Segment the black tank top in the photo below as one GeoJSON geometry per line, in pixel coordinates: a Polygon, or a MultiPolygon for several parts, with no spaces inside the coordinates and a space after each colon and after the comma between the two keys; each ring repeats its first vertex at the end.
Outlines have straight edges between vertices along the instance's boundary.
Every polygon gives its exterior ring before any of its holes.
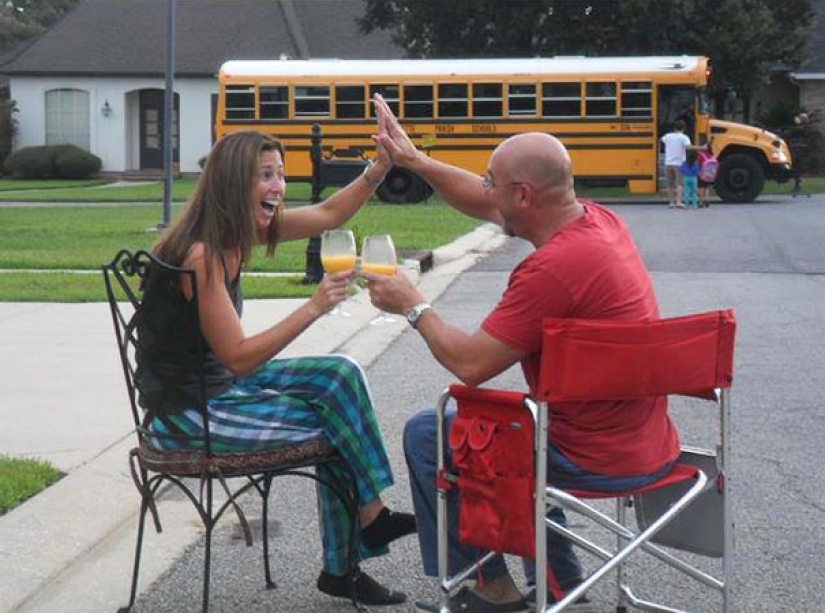
{"type": "MultiPolygon", "coordinates": [[[[179,276],[152,265],[144,283],[140,320],[137,325],[138,339],[136,354],[137,369],[135,379],[139,394],[138,402],[141,407],[162,415],[190,408],[197,408],[201,402],[198,356],[199,341],[203,343],[204,357],[205,390],[207,399],[221,394],[229,388],[234,376],[213,354],[199,327],[196,304],[184,296],[178,282],[179,276]]],[[[232,282],[225,271],[224,281],[238,316],[242,313],[243,300],[240,275],[232,282]]],[[[228,270],[224,259],[224,271],[228,270]]]]}

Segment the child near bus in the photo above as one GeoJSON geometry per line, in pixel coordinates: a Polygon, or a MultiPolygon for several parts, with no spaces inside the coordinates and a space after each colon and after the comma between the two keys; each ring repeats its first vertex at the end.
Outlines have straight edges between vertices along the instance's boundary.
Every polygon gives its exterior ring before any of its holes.
{"type": "Polygon", "coordinates": [[[686,160],[681,164],[680,170],[683,180],[683,190],[684,204],[685,208],[698,208],[699,203],[698,192],[698,178],[700,170],[700,165],[698,159],[698,152],[694,149],[688,149],[686,152],[686,160]]]}
{"type": "Polygon", "coordinates": [[[703,148],[698,149],[698,160],[700,168],[698,179],[699,208],[707,208],[710,206],[709,199],[709,194],[710,188],[715,181],[718,171],[719,164],[717,159],[713,154],[711,143],[709,142],[703,148]]]}

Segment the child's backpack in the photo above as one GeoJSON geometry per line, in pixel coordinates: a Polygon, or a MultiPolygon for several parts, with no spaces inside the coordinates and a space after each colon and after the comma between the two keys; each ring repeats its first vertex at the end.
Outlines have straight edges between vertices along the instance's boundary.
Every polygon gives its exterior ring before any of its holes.
{"type": "Polygon", "coordinates": [[[717,177],[719,166],[719,162],[714,156],[700,152],[699,157],[700,166],[699,179],[706,183],[713,183],[717,177]]]}

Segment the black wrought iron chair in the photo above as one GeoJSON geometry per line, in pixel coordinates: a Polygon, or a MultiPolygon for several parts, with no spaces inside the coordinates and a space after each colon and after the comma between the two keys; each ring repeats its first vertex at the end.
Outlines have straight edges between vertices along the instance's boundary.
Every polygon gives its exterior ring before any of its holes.
{"type": "MultiPolygon", "coordinates": [[[[209,600],[212,532],[217,522],[230,507],[236,511],[247,545],[252,546],[251,531],[238,501],[240,496],[253,489],[260,495],[262,503],[262,538],[265,581],[267,588],[275,588],[270,567],[268,539],[268,501],[273,478],[287,475],[307,477],[328,488],[344,503],[349,513],[352,529],[350,560],[355,564],[356,505],[353,492],[343,491],[318,477],[311,469],[321,464],[342,461],[333,446],[325,438],[285,446],[275,450],[238,453],[214,452],[212,448],[206,413],[205,380],[203,369],[199,372],[202,394],[198,409],[202,412],[205,431],[202,436],[169,435],[180,441],[186,450],[174,451],[159,450],[156,443],[159,436],[148,429],[145,411],[138,405],[136,383],[136,352],[138,341],[138,322],[141,316],[143,284],[149,273],[165,275],[171,284],[187,279],[193,289],[193,304],[197,313],[197,285],[194,271],[173,267],[162,262],[145,250],[133,252],[122,250],[102,268],[138,443],[130,453],[130,467],[134,481],[141,495],[141,502],[129,604],[119,610],[127,613],[135,603],[137,591],[146,514],[151,512],[157,532],[162,532],[156,501],[159,488],[166,482],[177,486],[194,506],[205,528],[205,550],[202,607],[204,613],[208,612],[209,600]],[[227,498],[222,503],[214,499],[214,485],[216,480],[227,498]],[[227,479],[245,478],[242,485],[233,490],[227,479]],[[185,479],[196,479],[197,490],[185,479]]],[[[201,341],[197,356],[202,359],[205,349],[201,341]]]]}

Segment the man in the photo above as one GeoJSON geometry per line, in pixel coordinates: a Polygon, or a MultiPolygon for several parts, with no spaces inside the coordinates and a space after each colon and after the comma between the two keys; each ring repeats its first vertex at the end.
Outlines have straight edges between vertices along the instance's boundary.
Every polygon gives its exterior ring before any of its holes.
{"type": "MultiPolygon", "coordinates": [[[[485,179],[418,153],[380,96],[375,101],[379,117],[378,146],[387,149],[395,165],[406,167],[428,181],[446,202],[469,215],[500,224],[508,234],[528,240],[537,249],[515,268],[501,301],[471,335],[445,321],[401,272],[389,277],[367,274],[372,303],[383,310],[406,315],[438,361],[465,384],[479,385],[520,361],[529,390],[536,390],[541,342],[541,322],[544,317],[608,319],[655,319],[660,317],[651,281],[624,223],[604,207],[576,199],[569,155],[560,141],[542,132],[523,134],[506,139],[491,155],[485,179]]],[[[668,416],[665,398],[639,401],[558,405],[551,407],[549,481],[561,486],[622,490],[655,480],[667,471],[678,456],[678,436],[668,416]]],[[[435,468],[435,412],[425,411],[408,420],[404,438],[425,573],[437,575],[435,468]]],[[[526,610],[526,604],[500,557],[483,568],[484,578],[474,589],[464,588],[450,600],[451,611],[504,613],[526,610]]],[[[561,589],[568,590],[581,581],[581,567],[568,542],[548,532],[548,560],[561,589]]],[[[459,543],[455,534],[451,534],[450,553],[452,573],[477,560],[480,552],[459,543]]],[[[535,579],[534,566],[525,564],[528,581],[535,579]]],[[[562,511],[554,510],[554,519],[564,521],[562,511]]],[[[431,604],[419,604],[419,610],[435,610],[431,604]]]]}
{"type": "Polygon", "coordinates": [[[665,169],[669,203],[669,208],[684,208],[682,200],[682,177],[680,169],[686,158],[686,152],[691,146],[691,141],[685,133],[686,125],[683,119],[677,119],[674,124],[674,130],[659,139],[664,147],[665,161],[665,169]]]}

